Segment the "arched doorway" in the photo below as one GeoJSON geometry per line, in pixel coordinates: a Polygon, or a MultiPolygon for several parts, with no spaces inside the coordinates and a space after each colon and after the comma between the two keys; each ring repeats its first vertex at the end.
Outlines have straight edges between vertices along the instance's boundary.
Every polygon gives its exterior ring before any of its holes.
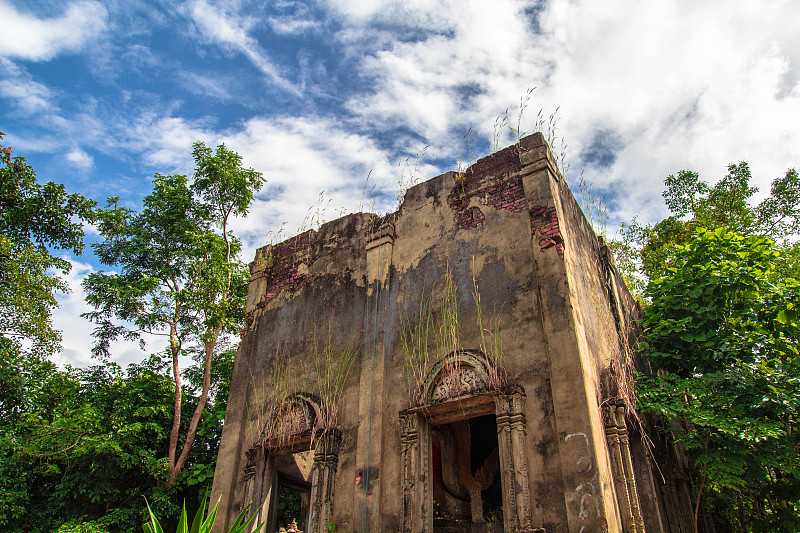
{"type": "Polygon", "coordinates": [[[457,531],[521,531],[532,528],[527,462],[524,446],[525,429],[524,392],[513,384],[495,385],[507,381],[495,379],[500,371],[481,352],[460,350],[445,357],[431,369],[425,381],[424,404],[400,411],[401,449],[403,463],[404,531],[411,533],[440,530],[457,531]]]}
{"type": "Polygon", "coordinates": [[[321,428],[322,412],[319,399],[313,395],[305,393],[297,393],[288,397],[282,404],[272,411],[259,440],[248,454],[248,471],[245,478],[248,485],[246,491],[253,506],[253,512],[258,515],[254,523],[266,523],[266,531],[275,531],[292,520],[306,533],[325,533],[332,510],[334,480],[338,459],[340,435],[337,429],[321,428]]]}

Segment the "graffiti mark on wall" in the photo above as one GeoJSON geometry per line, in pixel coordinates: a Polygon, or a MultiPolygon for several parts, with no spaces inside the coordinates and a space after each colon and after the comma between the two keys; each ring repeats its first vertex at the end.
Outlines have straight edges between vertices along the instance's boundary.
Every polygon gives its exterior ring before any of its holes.
{"type": "Polygon", "coordinates": [[[569,441],[571,438],[578,437],[583,437],[586,448],[586,454],[579,457],[576,463],[576,470],[580,473],[588,473],[592,468],[593,464],[591,456],[589,439],[586,434],[581,432],[565,435],[565,443],[569,441]]]}
{"type": "MultiPolygon", "coordinates": [[[[597,489],[595,485],[598,480],[598,474],[596,471],[591,478],[581,482],[574,488],[574,492],[581,495],[579,511],[578,515],[581,520],[589,520],[592,508],[595,512],[597,518],[602,518],[602,512],[599,498],[597,496],[597,489]]],[[[593,463],[589,439],[585,433],[581,432],[578,432],[565,435],[565,443],[569,443],[571,439],[577,439],[573,442],[581,443],[585,446],[586,450],[584,454],[578,457],[576,464],[576,471],[580,474],[587,474],[593,469],[593,463]]],[[[583,531],[586,526],[582,526],[579,533],[583,531]]]]}

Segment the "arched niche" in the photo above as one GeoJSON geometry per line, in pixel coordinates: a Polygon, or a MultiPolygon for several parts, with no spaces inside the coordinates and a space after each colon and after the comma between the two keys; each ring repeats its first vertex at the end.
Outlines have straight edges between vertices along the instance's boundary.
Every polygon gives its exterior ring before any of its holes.
{"type": "Polygon", "coordinates": [[[303,392],[297,392],[287,397],[281,405],[275,407],[268,417],[259,439],[248,453],[248,463],[245,469],[246,494],[249,502],[253,502],[253,511],[257,516],[253,523],[265,523],[267,532],[277,530],[276,519],[280,487],[293,485],[296,489],[305,480],[308,502],[308,512],[297,524],[307,533],[326,533],[329,519],[332,515],[334,480],[337,467],[341,433],[335,428],[324,428],[322,423],[324,406],[316,395],[303,392]],[[304,470],[296,457],[301,457],[311,465],[299,481],[281,469],[287,465],[299,471],[304,470]]]}
{"type": "Polygon", "coordinates": [[[303,392],[297,392],[287,397],[281,405],[275,407],[267,418],[264,428],[257,446],[277,455],[287,454],[306,447],[323,432],[321,427],[322,415],[321,401],[315,395],[303,392]]]}

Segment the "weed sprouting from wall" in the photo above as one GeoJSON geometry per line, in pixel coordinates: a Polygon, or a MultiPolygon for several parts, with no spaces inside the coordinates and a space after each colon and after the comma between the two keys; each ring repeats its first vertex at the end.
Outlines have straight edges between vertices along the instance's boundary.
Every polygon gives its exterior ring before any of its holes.
{"type": "MultiPolygon", "coordinates": [[[[431,402],[426,381],[430,371],[444,360],[439,379],[449,381],[451,394],[458,395],[461,382],[459,376],[463,368],[463,362],[459,356],[448,358],[451,354],[459,354],[462,349],[462,337],[455,278],[448,264],[441,281],[427,293],[423,290],[419,299],[419,304],[411,316],[407,315],[401,320],[400,343],[405,359],[405,367],[408,373],[411,405],[422,405],[431,402]]],[[[505,374],[501,367],[502,351],[501,322],[498,313],[488,317],[482,303],[474,268],[472,292],[476,308],[476,325],[479,331],[480,350],[491,362],[487,385],[490,390],[502,390],[506,383],[505,374]]]]}
{"type": "Polygon", "coordinates": [[[251,377],[254,391],[260,391],[263,397],[254,399],[259,408],[254,429],[256,441],[280,448],[291,444],[293,438],[309,430],[296,420],[294,410],[302,407],[291,401],[291,397],[300,391],[307,391],[317,394],[319,410],[309,435],[312,441],[336,429],[340,401],[361,348],[360,335],[356,334],[343,338],[336,334],[331,319],[321,328],[314,326],[307,352],[306,362],[311,368],[298,367],[298,358],[290,357],[282,345],[278,346],[267,386],[256,386],[255,379],[251,377]],[[303,376],[311,374],[316,377],[314,383],[306,383],[303,376]]]}
{"type": "Polygon", "coordinates": [[[289,381],[289,371],[290,367],[288,354],[282,344],[278,344],[270,375],[270,387],[264,387],[255,382],[255,376],[251,375],[251,390],[256,391],[256,394],[263,394],[264,398],[253,398],[258,408],[255,425],[255,440],[264,441],[276,441],[282,445],[287,443],[289,435],[283,435],[282,425],[289,408],[287,401],[291,393],[289,381]]]}
{"type": "Polygon", "coordinates": [[[492,153],[499,150],[503,133],[508,126],[509,128],[509,119],[508,108],[502,114],[497,117],[493,126],[493,134],[492,143],[489,148],[492,153]]]}
{"type": "Polygon", "coordinates": [[[530,133],[541,133],[549,146],[557,167],[561,174],[566,177],[571,166],[567,156],[567,144],[564,136],[560,134],[559,122],[560,118],[559,113],[560,107],[556,108],[551,114],[546,115],[543,108],[540,108],[530,132],[526,131],[524,118],[531,101],[533,94],[537,87],[530,87],[521,95],[516,117],[516,126],[510,124],[508,108],[503,113],[496,117],[493,127],[492,141],[489,147],[492,152],[496,152],[500,147],[503,137],[503,133],[506,127],[511,132],[513,141],[519,150],[521,146],[521,139],[530,133]]]}
{"type": "Polygon", "coordinates": [[[472,150],[473,136],[473,129],[470,127],[467,132],[462,138],[463,141],[461,151],[457,159],[455,166],[457,173],[462,174],[472,164],[473,154],[472,150]]]}
{"type": "Polygon", "coordinates": [[[499,313],[494,313],[489,319],[487,324],[484,320],[484,311],[479,289],[475,264],[475,258],[473,255],[472,262],[473,299],[476,307],[476,321],[480,334],[481,344],[481,350],[491,363],[488,377],[490,390],[502,390],[507,383],[506,375],[502,369],[502,333],[499,313]]]}
{"type": "MultiPolygon", "coordinates": [[[[405,366],[409,373],[411,384],[411,405],[421,404],[427,402],[425,387],[425,380],[432,367],[448,354],[459,351],[459,340],[458,307],[456,289],[451,270],[448,266],[442,283],[437,285],[427,295],[424,290],[420,295],[419,304],[414,317],[406,316],[401,327],[400,341],[405,358],[405,366]]],[[[448,367],[445,371],[456,371],[448,367]]]]}
{"type": "MultiPolygon", "coordinates": [[[[511,130],[514,135],[517,146],[519,146],[521,139],[527,135],[527,132],[522,131],[522,124],[525,111],[536,87],[531,87],[526,90],[525,94],[520,97],[520,103],[517,118],[517,123],[516,128],[510,127],[511,130]]],[[[538,120],[537,125],[538,127],[538,120]]]]}
{"type": "Polygon", "coordinates": [[[601,255],[600,264],[597,265],[597,271],[601,273],[601,283],[604,289],[600,292],[591,291],[591,296],[595,310],[601,321],[607,326],[600,329],[606,332],[605,344],[610,348],[610,384],[605,402],[615,402],[622,401],[625,405],[629,414],[638,420],[638,415],[635,408],[636,398],[634,379],[635,372],[634,363],[635,351],[633,347],[637,344],[637,333],[621,315],[622,311],[618,299],[618,294],[613,272],[608,257],[601,255]]]}
{"type": "Polygon", "coordinates": [[[439,353],[451,353],[456,351],[460,348],[459,341],[460,334],[459,329],[458,306],[457,293],[456,286],[452,272],[448,264],[445,273],[443,287],[441,298],[442,303],[441,310],[441,323],[437,336],[438,342],[436,348],[439,353]]]}
{"type": "Polygon", "coordinates": [[[350,374],[361,347],[360,336],[355,334],[341,340],[334,330],[332,319],[329,318],[325,326],[321,331],[315,325],[312,337],[311,355],[313,370],[317,380],[316,387],[321,403],[320,419],[317,424],[322,433],[333,431],[336,427],[340,401],[350,374]]]}
{"type": "Polygon", "coordinates": [[[307,212],[296,233],[298,235],[304,233],[307,229],[319,230],[322,225],[326,222],[326,214],[327,210],[330,206],[332,199],[325,196],[325,191],[323,190],[318,195],[316,205],[310,207],[307,212]]]}
{"type": "Polygon", "coordinates": [[[408,156],[404,162],[398,162],[398,184],[397,197],[398,207],[402,204],[406,191],[415,185],[420,182],[420,177],[421,171],[419,168],[421,161],[430,145],[426,145],[422,151],[412,156],[408,156]]]}
{"type": "Polygon", "coordinates": [[[367,212],[371,213],[375,211],[376,195],[380,190],[375,183],[370,184],[370,178],[373,170],[370,170],[366,178],[359,202],[358,212],[367,212]]]}
{"type": "Polygon", "coordinates": [[[609,218],[609,208],[605,201],[605,195],[598,195],[593,189],[593,184],[584,177],[582,172],[577,184],[573,183],[570,185],[577,202],[590,224],[595,233],[607,241],[607,225],[609,218]]]}
{"type": "Polygon", "coordinates": [[[561,107],[557,107],[549,116],[545,117],[543,109],[540,109],[535,122],[535,131],[542,133],[555,159],[556,165],[562,176],[566,178],[571,167],[571,163],[567,159],[567,144],[564,136],[559,135],[559,122],[561,117],[558,114],[561,107]]]}
{"type": "MultiPolygon", "coordinates": [[[[459,341],[460,337],[460,327],[458,313],[457,289],[452,272],[448,264],[445,273],[441,298],[440,318],[435,347],[436,353],[443,357],[453,353],[459,353],[461,346],[459,341]]],[[[461,370],[461,363],[457,357],[451,359],[447,359],[442,369],[442,375],[450,380],[453,385],[453,392],[457,394],[461,382],[458,378],[461,370]]],[[[424,398],[427,402],[430,398],[424,398]]]]}

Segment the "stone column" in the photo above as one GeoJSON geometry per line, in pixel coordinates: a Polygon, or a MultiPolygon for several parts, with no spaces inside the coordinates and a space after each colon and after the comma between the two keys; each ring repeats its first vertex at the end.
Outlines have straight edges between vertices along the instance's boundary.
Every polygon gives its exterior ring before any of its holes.
{"type": "Polygon", "coordinates": [[[666,462],[661,464],[662,469],[666,474],[665,482],[662,488],[662,492],[665,502],[665,506],[667,510],[668,520],[671,529],[680,533],[688,533],[684,526],[684,523],[681,516],[675,481],[672,475],[669,471],[670,465],[666,462]]]}
{"type": "Polygon", "coordinates": [[[617,432],[618,432],[626,481],[634,523],[636,533],[645,533],[644,520],[641,511],[636,483],[635,474],[631,456],[628,434],[625,418],[626,414],[626,409],[624,405],[620,405],[616,407],[617,432]]]}
{"type": "Polygon", "coordinates": [[[603,407],[603,417],[611,464],[618,505],[623,523],[623,531],[627,533],[636,533],[636,528],[624,465],[624,461],[620,443],[620,438],[617,425],[616,410],[616,405],[608,405],[603,407]]]}
{"type": "Polygon", "coordinates": [[[433,501],[432,485],[428,476],[430,437],[427,424],[423,418],[415,413],[402,412],[400,416],[400,432],[402,465],[403,513],[403,533],[427,533],[432,531],[433,521],[432,511],[433,501]]]}
{"type": "Polygon", "coordinates": [[[394,227],[392,222],[369,219],[366,237],[366,249],[367,299],[364,318],[363,358],[361,365],[359,383],[359,419],[365,422],[358,425],[355,458],[357,483],[353,494],[352,515],[352,527],[354,531],[383,531],[383,505],[385,501],[381,477],[386,475],[385,462],[392,462],[383,444],[387,426],[394,421],[386,417],[384,405],[387,396],[384,388],[392,376],[387,376],[387,362],[384,330],[390,315],[387,311],[391,305],[389,295],[389,280],[394,238],[394,227]]]}
{"type": "Polygon", "coordinates": [[[328,525],[332,515],[332,510],[335,476],[337,468],[339,449],[341,438],[337,432],[322,437],[316,446],[311,478],[312,486],[310,498],[311,507],[307,533],[325,533],[329,530],[328,525]]]}
{"type": "Polygon", "coordinates": [[[496,412],[496,419],[501,470],[504,514],[504,529],[508,532],[526,531],[533,529],[531,514],[531,503],[525,443],[526,430],[524,412],[525,394],[519,391],[511,394],[495,396],[496,412]]]}

